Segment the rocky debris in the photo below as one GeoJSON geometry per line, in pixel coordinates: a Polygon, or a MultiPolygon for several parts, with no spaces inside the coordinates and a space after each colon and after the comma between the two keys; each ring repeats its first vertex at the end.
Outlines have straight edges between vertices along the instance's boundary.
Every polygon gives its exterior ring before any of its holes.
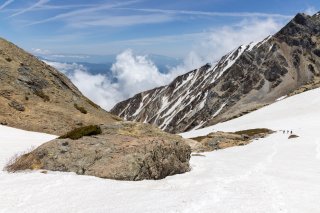
{"type": "Polygon", "coordinates": [[[79,123],[86,125],[105,123],[112,123],[121,120],[121,119],[105,111],[84,96],[80,92],[65,75],[56,70],[35,57],[9,42],[0,38],[0,121],[5,121],[8,126],[14,127],[22,129],[59,135],[63,134],[79,126],[79,123]]]}
{"type": "Polygon", "coordinates": [[[258,43],[252,43],[248,45],[243,45],[226,55],[216,64],[212,65],[208,64],[178,77],[168,85],[140,93],[129,99],[119,103],[110,111],[127,120],[145,122],[155,125],[168,132],[175,133],[183,132],[211,125],[237,117],[275,102],[280,97],[293,93],[298,89],[312,83],[316,88],[320,84],[313,84],[320,80],[320,16],[310,16],[303,14],[299,14],[276,34],[258,43]]]}
{"type": "Polygon", "coordinates": [[[250,143],[255,139],[259,138],[263,138],[272,133],[273,133],[273,131],[268,129],[249,129],[251,130],[247,130],[235,132],[222,132],[220,131],[208,134],[207,136],[203,136],[194,138],[187,140],[187,141],[191,148],[193,153],[194,152],[198,153],[201,152],[205,152],[223,149],[235,146],[241,146],[246,145],[250,143]]]}
{"type": "Polygon", "coordinates": [[[1,121],[0,124],[0,125],[4,125],[5,126],[9,124],[5,121],[1,121]]]}
{"type": "Polygon", "coordinates": [[[15,160],[13,164],[7,166],[7,170],[12,172],[20,170],[33,169],[38,169],[68,172],[74,172],[80,175],[90,175],[108,179],[127,180],[160,179],[164,178],[169,175],[179,174],[189,171],[189,162],[191,150],[185,141],[179,136],[166,133],[147,124],[134,123],[130,122],[118,122],[120,123],[105,125],[99,125],[102,132],[91,136],[84,136],[76,140],[70,139],[57,139],[44,144],[37,148],[33,151],[22,156],[15,160]]]}
{"type": "Polygon", "coordinates": [[[292,134],[287,138],[289,139],[298,138],[300,136],[293,134],[292,134]]]}
{"type": "Polygon", "coordinates": [[[1,96],[9,100],[11,99],[12,91],[5,90],[1,90],[3,91],[0,91],[0,96],[1,96]]]}
{"type": "Polygon", "coordinates": [[[12,101],[8,104],[8,105],[18,111],[22,111],[21,112],[25,111],[25,107],[20,103],[14,100],[12,101]]]}
{"type": "Polygon", "coordinates": [[[76,140],[81,138],[85,136],[89,136],[98,135],[102,133],[100,126],[96,125],[90,125],[88,126],[80,127],[73,130],[69,132],[64,135],[60,136],[59,139],[69,139],[76,140]]]}

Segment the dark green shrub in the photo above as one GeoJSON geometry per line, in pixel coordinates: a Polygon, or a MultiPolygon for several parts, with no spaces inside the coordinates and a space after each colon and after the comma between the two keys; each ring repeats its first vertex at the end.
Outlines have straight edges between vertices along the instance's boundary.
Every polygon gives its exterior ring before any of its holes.
{"type": "Polygon", "coordinates": [[[88,126],[77,128],[69,132],[64,135],[59,137],[59,139],[65,139],[70,138],[68,139],[76,140],[81,138],[85,136],[89,136],[101,134],[102,132],[100,126],[96,125],[92,125],[88,126]]]}
{"type": "Polygon", "coordinates": [[[84,114],[87,114],[87,110],[83,107],[76,104],[74,104],[74,107],[79,111],[84,114]]]}
{"type": "Polygon", "coordinates": [[[245,130],[234,132],[235,134],[242,135],[248,135],[249,137],[254,136],[260,134],[268,134],[272,133],[272,130],[271,130],[264,128],[258,128],[256,129],[251,129],[245,130]]]}

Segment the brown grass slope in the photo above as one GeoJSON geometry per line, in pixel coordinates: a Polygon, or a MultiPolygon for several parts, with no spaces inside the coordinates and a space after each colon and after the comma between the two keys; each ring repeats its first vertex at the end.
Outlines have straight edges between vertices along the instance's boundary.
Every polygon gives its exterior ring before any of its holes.
{"type": "Polygon", "coordinates": [[[102,109],[87,98],[77,89],[67,77],[42,61],[13,44],[5,40],[0,38],[0,123],[22,129],[60,135],[65,133],[77,127],[94,124],[105,123],[112,123],[120,119],[116,116],[112,115],[102,109]]]}

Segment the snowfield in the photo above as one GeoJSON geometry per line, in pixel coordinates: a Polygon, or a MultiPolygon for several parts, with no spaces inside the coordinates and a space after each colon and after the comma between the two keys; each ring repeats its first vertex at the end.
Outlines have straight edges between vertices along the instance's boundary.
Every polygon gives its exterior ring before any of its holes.
{"type": "MultiPolygon", "coordinates": [[[[290,130],[301,137],[294,139],[288,139],[289,134],[284,134],[280,131],[266,138],[257,140],[246,146],[236,147],[204,154],[206,156],[195,156],[191,158],[192,171],[184,174],[172,176],[162,180],[133,182],[107,180],[86,176],[80,176],[70,173],[51,172],[44,174],[37,172],[31,172],[11,174],[0,172],[0,212],[98,212],[223,212],[227,213],[234,212],[256,213],[267,212],[302,212],[315,213],[320,211],[320,104],[320,89],[316,89],[283,100],[234,120],[203,129],[181,134],[185,137],[204,135],[213,130],[231,131],[265,127],[275,130],[290,130]]],[[[0,166],[3,167],[7,159],[16,153],[55,137],[36,133],[30,133],[6,127],[0,127],[0,166]]]]}

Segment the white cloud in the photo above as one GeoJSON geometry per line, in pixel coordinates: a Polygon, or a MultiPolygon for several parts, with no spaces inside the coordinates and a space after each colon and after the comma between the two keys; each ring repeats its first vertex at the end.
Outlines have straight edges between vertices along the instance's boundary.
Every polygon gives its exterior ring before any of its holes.
{"type": "Polygon", "coordinates": [[[196,51],[190,51],[185,57],[182,63],[179,65],[175,67],[171,67],[168,74],[170,77],[171,81],[176,77],[187,72],[195,69],[198,68],[207,63],[211,61],[205,61],[204,57],[201,57],[200,54],[195,52],[196,51]]]}
{"type": "Polygon", "coordinates": [[[206,61],[213,61],[219,60],[222,56],[241,45],[246,44],[253,42],[261,41],[268,36],[273,34],[280,30],[284,23],[285,22],[280,22],[273,19],[270,18],[266,19],[246,19],[235,25],[231,26],[225,26],[219,29],[216,29],[210,32],[205,40],[202,40],[200,45],[196,47],[195,52],[198,52],[202,58],[206,61]]]}
{"type": "Polygon", "coordinates": [[[116,61],[111,68],[113,76],[118,80],[117,84],[117,88],[122,94],[122,99],[126,99],[140,92],[147,90],[152,89],[159,86],[163,86],[169,83],[176,77],[188,71],[190,67],[199,66],[199,62],[194,60],[194,64],[189,63],[189,60],[178,66],[170,69],[167,73],[161,73],[154,63],[147,56],[143,56],[134,54],[132,50],[128,49],[123,52],[117,56],[116,61]]]}
{"type": "Polygon", "coordinates": [[[206,16],[210,16],[217,17],[215,16],[222,17],[254,17],[273,18],[283,18],[288,19],[286,18],[291,18],[291,16],[279,14],[267,13],[247,12],[209,12],[205,11],[185,10],[170,10],[154,9],[146,8],[142,9],[132,8],[118,8],[120,9],[131,10],[135,11],[159,13],[169,14],[180,15],[191,15],[206,16]]]}
{"type": "Polygon", "coordinates": [[[193,39],[198,41],[185,57],[183,63],[175,67],[171,68],[168,75],[171,80],[179,75],[200,67],[207,63],[214,63],[219,60],[223,56],[234,49],[241,45],[260,41],[264,39],[268,36],[273,34],[280,30],[284,23],[285,22],[280,22],[270,18],[266,19],[256,19],[244,20],[237,24],[232,26],[227,26],[204,33],[199,34],[195,34],[193,39]]]}
{"type": "Polygon", "coordinates": [[[304,12],[305,14],[309,15],[313,15],[318,12],[315,7],[311,6],[307,8],[304,12]]]}
{"type": "Polygon", "coordinates": [[[11,15],[10,17],[14,17],[25,13],[31,11],[35,8],[39,7],[49,2],[49,0],[39,0],[39,1],[29,7],[23,9],[11,15]]]}
{"type": "Polygon", "coordinates": [[[127,50],[119,54],[116,58],[116,62],[112,65],[111,69],[113,74],[118,80],[119,89],[124,93],[123,97],[129,97],[133,95],[138,92],[158,86],[162,85],[166,83],[168,78],[165,74],[161,74],[155,64],[145,56],[137,56],[133,54],[132,50],[127,50]]]}
{"type": "Polygon", "coordinates": [[[127,16],[129,15],[121,16],[110,16],[105,14],[101,14],[99,15],[95,15],[94,17],[90,15],[88,16],[79,16],[79,17],[68,20],[70,22],[69,25],[70,26],[78,28],[92,27],[107,26],[115,27],[126,26],[130,26],[140,24],[162,23],[165,22],[172,20],[172,17],[167,15],[133,15],[127,16]]]}
{"type": "Polygon", "coordinates": [[[70,64],[66,63],[44,61],[48,64],[54,67],[63,73],[67,75],[67,76],[78,88],[83,94],[102,107],[107,110],[111,109],[117,102],[121,101],[124,97],[122,93],[118,88],[118,83],[112,83],[109,78],[105,75],[99,74],[92,74],[88,72],[85,66],[74,63],[70,64]]]}
{"type": "Polygon", "coordinates": [[[69,76],[71,80],[78,88],[83,94],[102,107],[107,110],[109,110],[118,102],[122,100],[123,95],[121,91],[117,88],[117,84],[111,83],[111,82],[106,75],[98,74],[94,75],[84,70],[76,70],[69,76]]]}
{"type": "Polygon", "coordinates": [[[69,55],[57,54],[53,54],[48,56],[50,58],[66,58],[81,59],[86,59],[91,57],[87,55],[69,55]]]}
{"type": "Polygon", "coordinates": [[[33,48],[31,51],[33,54],[38,55],[46,55],[51,54],[51,51],[44,49],[37,48],[33,48]]]}
{"type": "Polygon", "coordinates": [[[0,4],[0,10],[4,9],[6,7],[10,4],[14,2],[14,0],[9,0],[5,1],[1,6],[0,4]]]}
{"type": "Polygon", "coordinates": [[[69,12],[61,13],[52,17],[51,17],[30,23],[25,26],[29,26],[41,24],[58,20],[67,21],[70,25],[70,22],[73,22],[73,20],[80,16],[89,16],[94,17],[98,11],[104,11],[112,9],[118,7],[122,6],[126,6],[138,2],[138,0],[133,0],[131,1],[118,2],[111,4],[103,4],[83,9],[76,10],[69,12]]]}

